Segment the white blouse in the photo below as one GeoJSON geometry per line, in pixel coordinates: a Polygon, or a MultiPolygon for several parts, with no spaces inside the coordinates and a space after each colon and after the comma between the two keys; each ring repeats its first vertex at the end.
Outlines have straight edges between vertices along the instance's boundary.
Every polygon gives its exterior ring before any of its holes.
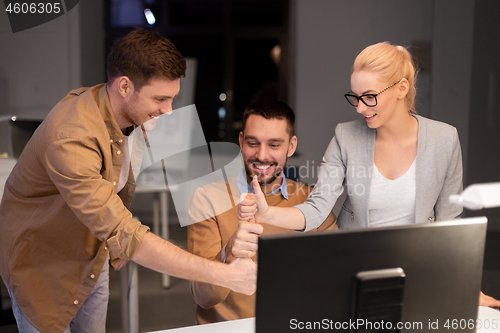
{"type": "Polygon", "coordinates": [[[368,207],[369,211],[369,226],[374,227],[409,224],[415,224],[416,198],[416,158],[406,173],[394,180],[389,180],[382,175],[373,163],[370,194],[368,207]]]}

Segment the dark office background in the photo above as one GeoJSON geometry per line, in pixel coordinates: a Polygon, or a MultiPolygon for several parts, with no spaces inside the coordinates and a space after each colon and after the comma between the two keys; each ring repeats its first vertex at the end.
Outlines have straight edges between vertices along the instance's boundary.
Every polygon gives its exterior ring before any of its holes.
{"type": "Polygon", "coordinates": [[[199,1],[117,1],[107,0],[105,13],[106,23],[106,51],[116,39],[135,26],[158,32],[172,40],[184,56],[198,59],[195,101],[207,141],[227,141],[237,143],[237,136],[240,130],[241,115],[246,106],[254,99],[264,95],[286,100],[287,88],[287,72],[283,67],[287,62],[276,64],[271,57],[272,50],[276,47],[282,50],[281,58],[288,58],[288,8],[289,4],[287,0],[249,0],[231,1],[221,0],[199,1]],[[155,24],[149,24],[142,12],[146,9],[151,10],[155,18],[155,24]],[[218,115],[221,108],[225,110],[225,118],[218,115]],[[226,100],[220,100],[220,93],[225,93],[226,100]]]}

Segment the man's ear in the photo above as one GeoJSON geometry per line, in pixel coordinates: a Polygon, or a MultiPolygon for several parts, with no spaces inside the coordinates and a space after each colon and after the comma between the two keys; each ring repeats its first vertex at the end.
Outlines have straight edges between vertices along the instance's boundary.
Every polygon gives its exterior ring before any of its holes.
{"type": "Polygon", "coordinates": [[[294,153],[296,151],[297,143],[297,137],[295,136],[293,136],[290,140],[288,152],[287,157],[291,157],[294,153]]]}
{"type": "Polygon", "coordinates": [[[130,79],[126,76],[122,76],[117,79],[117,85],[118,93],[124,98],[126,98],[130,96],[134,93],[134,88],[133,84],[130,79]]]}
{"type": "Polygon", "coordinates": [[[243,131],[240,131],[239,136],[239,141],[240,149],[242,149],[244,136],[243,133],[243,131]]]}

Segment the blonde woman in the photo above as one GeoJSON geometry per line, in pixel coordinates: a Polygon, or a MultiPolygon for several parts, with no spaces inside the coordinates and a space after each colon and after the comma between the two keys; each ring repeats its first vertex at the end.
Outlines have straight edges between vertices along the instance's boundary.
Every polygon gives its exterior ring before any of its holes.
{"type": "MultiPolygon", "coordinates": [[[[384,42],[369,46],[358,55],[352,68],[351,91],[344,96],[362,117],[356,121],[338,124],[335,130],[335,134],[326,151],[315,188],[305,203],[291,208],[268,207],[255,179],[256,204],[252,196],[242,197],[238,210],[240,220],[247,220],[255,217],[256,221],[281,227],[307,231],[318,226],[330,212],[344,189],[348,193],[337,220],[339,228],[344,229],[377,227],[382,226],[426,223],[454,219],[462,213],[462,208],[448,202],[449,195],[461,193],[463,189],[462,179],[463,175],[461,151],[457,130],[450,125],[418,116],[415,111],[415,88],[416,70],[410,54],[405,48],[384,42]]],[[[481,305],[500,306],[499,302],[481,294],[481,305]]]]}

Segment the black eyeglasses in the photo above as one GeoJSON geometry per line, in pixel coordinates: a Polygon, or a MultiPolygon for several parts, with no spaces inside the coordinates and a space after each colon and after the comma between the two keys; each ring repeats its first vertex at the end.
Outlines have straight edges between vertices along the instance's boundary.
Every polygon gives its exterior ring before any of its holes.
{"type": "Polygon", "coordinates": [[[364,94],[360,96],[359,96],[352,94],[345,94],[344,96],[347,100],[352,106],[356,107],[359,105],[359,101],[363,102],[366,106],[371,107],[373,107],[377,105],[377,96],[381,94],[385,91],[389,89],[402,81],[400,80],[376,94],[364,94]]]}

